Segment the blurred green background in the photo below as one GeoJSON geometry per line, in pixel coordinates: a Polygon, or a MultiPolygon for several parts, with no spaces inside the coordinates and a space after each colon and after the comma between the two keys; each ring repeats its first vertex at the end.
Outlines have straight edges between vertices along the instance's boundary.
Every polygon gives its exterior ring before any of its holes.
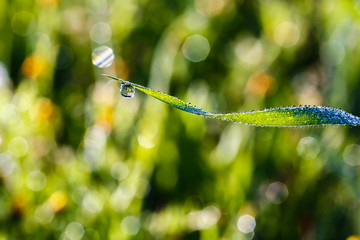
{"type": "Polygon", "coordinates": [[[198,239],[221,240],[244,239],[333,239],[360,240],[360,132],[358,128],[259,128],[207,119],[179,111],[140,93],[128,100],[121,97],[118,83],[104,78],[102,72],[168,93],[190,102],[206,110],[217,112],[237,112],[292,105],[320,105],[336,107],[360,116],[360,2],[353,0],[338,1],[332,0],[171,0],[1,0],[0,6],[0,239],[198,239]],[[109,48],[104,54],[103,45],[109,48]]]}

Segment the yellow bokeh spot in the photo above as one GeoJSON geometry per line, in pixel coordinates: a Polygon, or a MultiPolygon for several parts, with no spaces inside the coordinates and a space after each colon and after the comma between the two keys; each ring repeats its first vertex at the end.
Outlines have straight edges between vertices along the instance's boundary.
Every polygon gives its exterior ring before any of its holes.
{"type": "Polygon", "coordinates": [[[41,121],[47,121],[51,119],[53,117],[54,113],[54,106],[50,99],[46,98],[42,98],[38,100],[34,106],[33,110],[34,116],[37,119],[41,121]]]}
{"type": "Polygon", "coordinates": [[[276,43],[280,46],[287,48],[295,46],[299,42],[300,36],[300,30],[298,25],[292,22],[286,21],[277,25],[274,31],[274,39],[276,43]]]}
{"type": "Polygon", "coordinates": [[[58,0],[38,0],[39,5],[45,7],[50,7],[48,8],[54,7],[58,5],[58,0]]]}
{"type": "Polygon", "coordinates": [[[24,61],[21,68],[23,75],[30,78],[35,78],[39,76],[42,73],[45,68],[46,62],[42,57],[34,55],[29,55],[24,61]]]}
{"type": "Polygon", "coordinates": [[[114,119],[113,109],[109,107],[104,107],[102,108],[101,108],[97,116],[97,117],[96,121],[97,125],[101,126],[104,130],[108,132],[111,131],[112,127],[113,127],[114,119]]]}
{"type": "Polygon", "coordinates": [[[346,240],[360,240],[360,237],[358,236],[352,235],[348,237],[347,236],[346,240]]]}
{"type": "Polygon", "coordinates": [[[60,191],[53,193],[49,199],[48,202],[49,207],[50,207],[53,212],[58,212],[62,210],[67,204],[68,200],[67,196],[64,192],[60,191]]]}
{"type": "Polygon", "coordinates": [[[227,0],[196,0],[195,2],[195,6],[198,11],[208,16],[216,16],[221,14],[225,8],[228,2],[227,0]]]}

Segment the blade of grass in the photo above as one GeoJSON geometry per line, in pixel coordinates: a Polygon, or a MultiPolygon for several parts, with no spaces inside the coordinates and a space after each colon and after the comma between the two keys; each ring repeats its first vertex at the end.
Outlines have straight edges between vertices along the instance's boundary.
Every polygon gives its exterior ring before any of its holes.
{"type": "Polygon", "coordinates": [[[153,90],[149,88],[114,77],[109,75],[103,74],[105,76],[125,84],[130,85],[136,89],[145,93],[171,106],[190,113],[212,118],[238,123],[257,126],[270,127],[294,127],[335,125],[352,126],[356,126],[360,125],[360,118],[340,109],[318,106],[305,106],[285,107],[268,109],[257,111],[234,113],[218,114],[205,111],[193,105],[173,96],[153,90]]]}

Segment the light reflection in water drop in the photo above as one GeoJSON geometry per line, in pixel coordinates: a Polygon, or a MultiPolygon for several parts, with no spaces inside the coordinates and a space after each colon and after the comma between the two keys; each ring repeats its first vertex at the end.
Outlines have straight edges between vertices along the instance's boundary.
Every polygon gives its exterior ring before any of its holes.
{"type": "Polygon", "coordinates": [[[127,98],[132,98],[134,96],[135,92],[135,88],[132,86],[128,84],[121,84],[120,92],[122,96],[122,97],[127,98]]]}
{"type": "Polygon", "coordinates": [[[94,65],[99,67],[100,68],[104,68],[109,67],[112,63],[114,59],[114,54],[112,49],[106,46],[102,46],[95,48],[92,53],[92,61],[94,65]]]}

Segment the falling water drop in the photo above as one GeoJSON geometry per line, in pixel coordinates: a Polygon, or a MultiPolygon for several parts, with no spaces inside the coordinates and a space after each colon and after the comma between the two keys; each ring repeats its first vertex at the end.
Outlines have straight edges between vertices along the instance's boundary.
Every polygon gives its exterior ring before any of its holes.
{"type": "Polygon", "coordinates": [[[104,68],[109,67],[112,63],[114,59],[114,57],[113,50],[110,48],[106,46],[102,46],[95,48],[92,53],[92,63],[100,68],[104,68]]]}
{"type": "Polygon", "coordinates": [[[134,96],[135,92],[135,88],[129,84],[121,84],[120,92],[122,96],[122,97],[127,98],[132,98],[134,96]]]}

